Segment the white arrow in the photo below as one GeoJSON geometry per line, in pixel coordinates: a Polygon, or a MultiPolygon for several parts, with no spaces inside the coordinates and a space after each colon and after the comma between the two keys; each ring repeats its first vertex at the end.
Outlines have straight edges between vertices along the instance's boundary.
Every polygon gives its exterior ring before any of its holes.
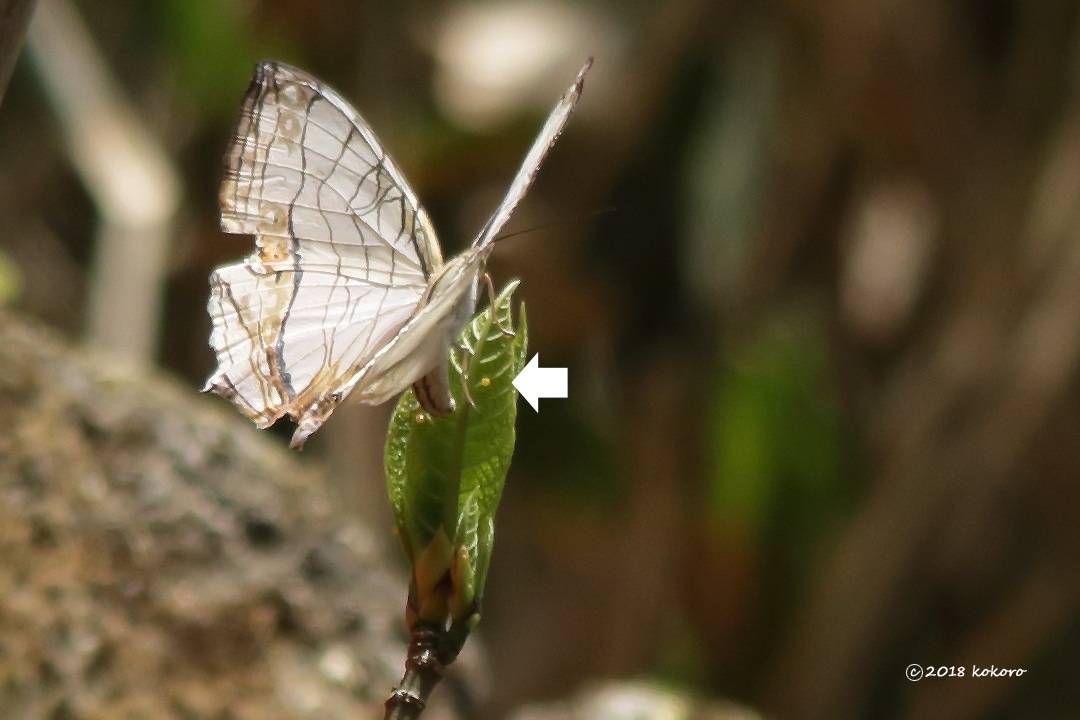
{"type": "Polygon", "coordinates": [[[538,401],[540,397],[555,398],[566,398],[568,394],[568,369],[555,367],[545,368],[539,367],[539,356],[537,352],[523,369],[513,380],[513,384],[530,405],[538,412],[538,401]]]}

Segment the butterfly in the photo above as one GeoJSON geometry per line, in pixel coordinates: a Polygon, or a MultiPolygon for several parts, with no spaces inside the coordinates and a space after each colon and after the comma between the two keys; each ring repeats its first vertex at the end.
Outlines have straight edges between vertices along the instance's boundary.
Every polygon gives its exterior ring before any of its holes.
{"type": "Polygon", "coordinates": [[[298,423],[290,444],[298,450],[347,397],[378,405],[412,386],[421,405],[435,415],[453,411],[447,365],[451,344],[469,320],[477,303],[480,281],[497,236],[533,182],[540,165],[564,127],[580,97],[591,57],[551,112],[499,205],[468,248],[445,263],[431,221],[404,177],[362,117],[336,92],[299,68],[268,60],[258,64],[243,100],[236,128],[225,156],[225,171],[219,197],[224,232],[254,235],[256,250],[241,262],[217,268],[210,277],[211,344],[219,364],[203,389],[230,400],[261,429],[288,415],[298,423]]]}

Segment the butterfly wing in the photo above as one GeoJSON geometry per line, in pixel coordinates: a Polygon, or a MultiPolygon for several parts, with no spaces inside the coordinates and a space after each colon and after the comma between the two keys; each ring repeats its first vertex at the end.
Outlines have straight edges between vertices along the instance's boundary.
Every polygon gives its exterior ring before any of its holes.
{"type": "Polygon", "coordinates": [[[543,127],[527,153],[505,196],[475,240],[472,246],[488,251],[501,230],[505,225],[533,182],[544,159],[560,135],[582,94],[585,76],[592,65],[593,59],[589,58],[579,71],[574,81],[551,111],[543,127]]]}
{"type": "Polygon", "coordinates": [[[210,340],[219,364],[205,389],[228,398],[262,428],[286,414],[301,422],[321,424],[343,397],[342,384],[396,336],[426,294],[430,277],[444,265],[430,221],[415,195],[362,118],[339,95],[302,71],[281,63],[260,62],[243,101],[240,117],[229,149],[220,196],[222,227],[226,232],[255,235],[256,251],[243,262],[219,268],[212,275],[208,308],[214,325],[210,340]]]}

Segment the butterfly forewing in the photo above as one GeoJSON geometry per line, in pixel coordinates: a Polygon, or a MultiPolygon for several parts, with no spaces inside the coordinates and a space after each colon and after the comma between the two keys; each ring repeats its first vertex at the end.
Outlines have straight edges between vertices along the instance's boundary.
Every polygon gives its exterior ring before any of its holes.
{"type": "Polygon", "coordinates": [[[550,113],[543,127],[527,153],[503,199],[475,240],[472,246],[485,249],[490,247],[528,190],[534,180],[542,162],[561,133],[574,109],[583,91],[584,79],[593,62],[591,57],[580,69],[576,78],[550,113]]]}
{"type": "Polygon", "coordinates": [[[429,276],[443,265],[432,227],[415,195],[362,119],[335,93],[301,71],[279,63],[259,64],[244,101],[234,139],[228,151],[220,198],[224,231],[256,235],[256,252],[244,262],[220,268],[212,276],[209,309],[214,325],[211,341],[220,365],[206,387],[234,400],[243,411],[264,427],[286,413],[299,419],[321,396],[328,395],[390,340],[413,313],[426,290],[429,276]]]}

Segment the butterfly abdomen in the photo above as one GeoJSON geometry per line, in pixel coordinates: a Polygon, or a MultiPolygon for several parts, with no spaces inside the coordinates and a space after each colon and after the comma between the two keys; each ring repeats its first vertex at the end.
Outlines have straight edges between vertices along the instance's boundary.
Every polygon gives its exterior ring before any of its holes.
{"type": "Polygon", "coordinates": [[[455,403],[450,392],[447,363],[442,363],[411,385],[420,404],[427,412],[437,415],[448,415],[455,409],[455,403]]]}

